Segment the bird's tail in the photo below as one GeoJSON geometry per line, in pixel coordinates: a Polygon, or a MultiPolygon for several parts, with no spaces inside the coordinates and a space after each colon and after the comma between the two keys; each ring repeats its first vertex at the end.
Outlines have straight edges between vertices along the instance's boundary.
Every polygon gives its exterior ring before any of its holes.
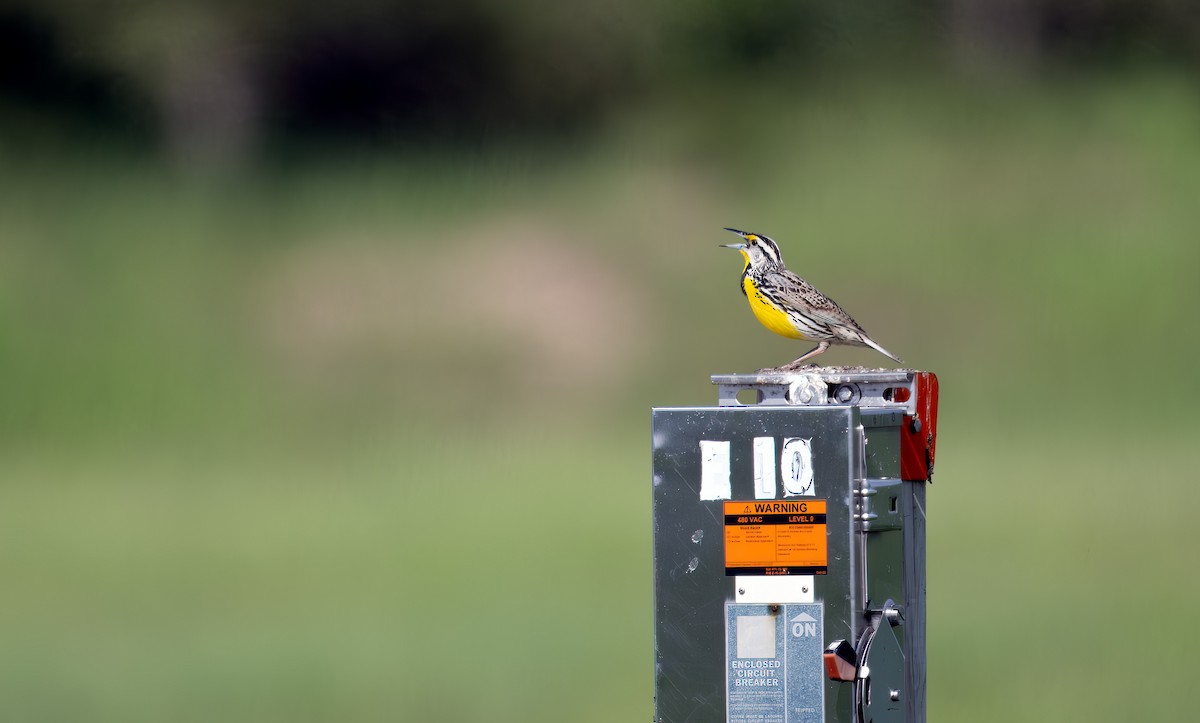
{"type": "Polygon", "coordinates": [[[894,360],[898,363],[903,364],[903,360],[888,351],[878,344],[873,341],[864,334],[861,337],[862,342],[868,346],[878,351],[888,357],[894,360]]]}

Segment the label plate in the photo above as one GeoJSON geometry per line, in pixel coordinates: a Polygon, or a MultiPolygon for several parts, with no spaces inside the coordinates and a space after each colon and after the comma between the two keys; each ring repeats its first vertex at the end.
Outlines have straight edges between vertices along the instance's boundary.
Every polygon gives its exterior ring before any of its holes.
{"type": "Polygon", "coordinates": [[[820,723],[824,720],[823,605],[819,603],[767,605],[727,603],[726,608],[726,682],[728,723],[820,723]]]}
{"type": "Polygon", "coordinates": [[[725,575],[826,575],[828,571],[826,499],[775,501],[724,501],[725,575]]]}

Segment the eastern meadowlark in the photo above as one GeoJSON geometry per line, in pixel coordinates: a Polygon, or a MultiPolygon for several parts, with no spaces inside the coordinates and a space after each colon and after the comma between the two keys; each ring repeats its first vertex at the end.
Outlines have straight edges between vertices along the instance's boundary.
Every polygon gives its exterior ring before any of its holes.
{"type": "Polygon", "coordinates": [[[870,347],[902,364],[900,359],[869,338],[863,328],[834,301],[784,266],[778,245],[765,235],[726,228],[744,239],[745,243],[723,244],[722,246],[739,250],[746,261],[739,285],[757,319],[769,330],[784,337],[817,342],[818,346],[778,370],[785,371],[797,370],[804,361],[824,352],[833,344],[870,347]]]}

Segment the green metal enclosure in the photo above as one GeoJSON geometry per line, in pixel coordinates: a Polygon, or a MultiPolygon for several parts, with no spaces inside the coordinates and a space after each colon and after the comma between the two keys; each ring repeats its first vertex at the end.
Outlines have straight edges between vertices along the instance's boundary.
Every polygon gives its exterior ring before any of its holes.
{"type": "Polygon", "coordinates": [[[717,406],[653,410],[653,511],[656,721],[752,723],[923,722],[925,718],[925,493],[932,469],[936,422],[937,378],[925,372],[823,368],[793,374],[716,376],[720,402],[717,406]]]}

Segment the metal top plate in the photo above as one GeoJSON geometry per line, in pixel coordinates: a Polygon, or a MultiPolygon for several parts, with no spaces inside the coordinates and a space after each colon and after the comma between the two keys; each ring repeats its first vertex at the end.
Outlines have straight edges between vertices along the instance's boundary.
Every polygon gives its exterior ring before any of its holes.
{"type": "Polygon", "coordinates": [[[856,366],[833,366],[821,367],[813,366],[794,371],[783,372],[770,370],[750,373],[713,374],[711,378],[713,384],[722,385],[757,385],[762,384],[787,385],[799,379],[817,377],[829,383],[866,382],[882,383],[897,382],[907,382],[920,370],[876,368],[856,366]]]}
{"type": "Polygon", "coordinates": [[[905,369],[889,369],[858,367],[821,367],[812,366],[793,371],[764,370],[750,374],[719,374],[710,376],[712,381],[718,388],[718,405],[723,407],[738,406],[787,405],[802,406],[849,404],[864,407],[902,409],[910,413],[915,409],[916,391],[915,381],[922,372],[905,369]],[[738,394],[745,391],[754,391],[754,399],[739,399],[738,394]]]}

